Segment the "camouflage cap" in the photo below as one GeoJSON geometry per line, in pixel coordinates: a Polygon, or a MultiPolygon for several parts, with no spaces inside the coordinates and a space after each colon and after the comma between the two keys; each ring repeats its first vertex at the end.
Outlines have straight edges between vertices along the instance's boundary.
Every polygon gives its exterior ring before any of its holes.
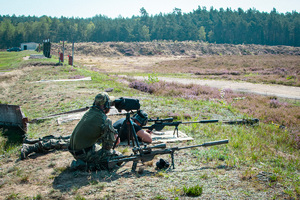
{"type": "Polygon", "coordinates": [[[98,106],[103,105],[105,105],[108,101],[108,103],[110,106],[115,99],[113,96],[109,96],[108,93],[104,92],[102,92],[97,95],[96,96],[94,102],[94,104],[98,106]]]}

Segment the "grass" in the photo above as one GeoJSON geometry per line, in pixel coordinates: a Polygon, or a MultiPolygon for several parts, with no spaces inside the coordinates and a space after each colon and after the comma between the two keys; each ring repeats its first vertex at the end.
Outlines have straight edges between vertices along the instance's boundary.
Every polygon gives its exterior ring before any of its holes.
{"type": "Polygon", "coordinates": [[[29,56],[31,54],[27,51],[22,51],[20,52],[1,52],[0,55],[0,71],[17,68],[25,56],[29,56]]]}
{"type": "MultiPolygon", "coordinates": [[[[229,111],[244,113],[243,117],[253,117],[261,119],[262,123],[258,126],[235,126],[197,125],[186,127],[182,130],[191,134],[196,139],[196,143],[200,143],[205,138],[209,138],[217,140],[217,138],[229,138],[230,144],[225,147],[215,147],[208,151],[191,150],[192,155],[198,157],[203,163],[220,160],[225,160],[228,166],[234,166],[238,168],[243,168],[243,166],[247,166],[251,168],[255,167],[261,163],[264,163],[264,169],[272,172],[280,177],[288,177],[289,181],[278,180],[277,176],[271,177],[272,181],[280,181],[288,187],[294,187],[297,196],[299,185],[299,181],[293,181],[293,177],[297,176],[299,180],[299,175],[295,175],[295,171],[299,170],[299,153],[294,154],[293,151],[300,148],[299,137],[299,118],[300,108],[297,103],[289,103],[274,98],[242,94],[245,97],[238,101],[233,100],[241,95],[235,94],[231,91],[225,95],[222,101],[210,101],[210,104],[204,99],[213,99],[218,98],[218,91],[213,92],[204,89],[205,93],[191,94],[196,91],[198,86],[202,90],[204,88],[200,86],[163,83],[154,83],[159,85],[154,86],[143,82],[135,81],[130,86],[133,88],[156,95],[162,95],[159,88],[163,88],[163,96],[173,96],[177,100],[168,100],[165,105],[175,104],[176,108],[180,107],[180,102],[184,102],[186,107],[190,110],[181,111],[175,110],[184,121],[184,114],[189,113],[194,113],[197,108],[201,105],[202,111],[202,116],[196,116],[203,118],[212,118],[212,114],[220,113],[231,118],[235,115],[229,111]],[[208,107],[207,112],[203,112],[206,106],[208,107]],[[146,88],[154,88],[152,91],[146,88]],[[221,111],[228,109],[227,112],[221,111]]],[[[170,117],[170,113],[164,112],[164,117],[170,117]]]]}
{"type": "MultiPolygon", "coordinates": [[[[219,114],[223,117],[227,117],[231,118],[237,115],[231,111],[244,113],[243,117],[256,117],[260,119],[262,123],[258,126],[230,126],[232,127],[210,124],[212,125],[195,125],[180,127],[185,132],[189,132],[198,144],[204,139],[209,138],[213,140],[220,138],[228,138],[230,143],[224,147],[214,147],[209,151],[192,150],[192,155],[197,157],[201,162],[208,163],[212,161],[225,160],[227,166],[242,168],[246,166],[249,168],[256,168],[261,163],[265,163],[261,169],[272,172],[280,177],[288,177],[278,180],[288,187],[293,187],[297,196],[299,185],[299,175],[294,171],[298,171],[300,166],[298,153],[294,154],[295,149],[299,149],[299,115],[300,111],[298,105],[290,104],[265,97],[254,95],[242,95],[247,97],[236,102],[232,100],[239,95],[230,93],[220,105],[220,101],[210,101],[210,103],[202,99],[207,99],[206,94],[210,97],[213,92],[208,92],[203,96],[197,95],[191,96],[189,88],[194,92],[196,86],[187,86],[176,84],[161,83],[163,87],[152,87],[155,88],[164,88],[165,96],[172,96],[177,99],[169,100],[164,105],[172,104],[177,108],[183,107],[188,108],[181,111],[177,110],[173,110],[184,120],[184,114],[189,113],[194,113],[200,106],[202,112],[201,116],[195,116],[202,118],[212,118],[212,114],[219,114]],[[176,88],[179,93],[174,93],[172,87],[176,88]],[[292,179],[296,176],[298,181],[292,179]],[[180,105],[183,101],[184,105],[180,105]]],[[[135,82],[133,88],[139,89],[139,83],[135,82]]],[[[167,114],[163,117],[169,117],[168,112],[161,111],[167,114]]],[[[156,89],[151,93],[156,95],[156,89]]],[[[172,110],[167,107],[166,110],[172,110]]]]}
{"type": "Polygon", "coordinates": [[[19,199],[19,194],[17,193],[12,192],[12,193],[5,198],[5,200],[12,200],[19,199]]]}
{"type": "MultiPolygon", "coordinates": [[[[22,73],[13,71],[7,79],[15,80],[14,84],[9,84],[5,87],[0,87],[2,102],[21,105],[22,111],[31,119],[80,108],[91,105],[95,94],[108,88],[115,88],[109,95],[139,98],[143,109],[147,111],[150,117],[159,117],[163,118],[171,116],[182,121],[194,121],[204,119],[219,119],[223,120],[256,117],[262,120],[258,126],[210,124],[200,124],[180,125],[179,130],[187,133],[194,138],[193,142],[183,144],[179,143],[174,146],[200,144],[206,141],[229,139],[229,144],[202,149],[183,150],[175,154],[175,172],[170,171],[151,172],[151,167],[146,167],[144,174],[134,176],[125,171],[123,174],[78,173],[76,176],[68,170],[70,156],[66,153],[60,152],[20,162],[11,162],[10,159],[17,160],[19,156],[20,143],[8,143],[8,137],[2,133],[0,137],[0,161],[2,168],[0,172],[1,177],[5,182],[1,184],[1,195],[8,199],[21,198],[25,196],[38,197],[43,191],[43,198],[55,198],[55,194],[50,194],[50,189],[56,189],[60,191],[60,195],[68,196],[68,188],[77,187],[76,196],[68,197],[73,199],[102,198],[106,195],[112,198],[131,197],[147,194],[147,199],[180,199],[177,192],[168,190],[168,188],[181,188],[186,187],[186,195],[190,189],[191,194],[200,194],[200,187],[203,198],[207,198],[209,194],[218,195],[214,190],[227,197],[238,195],[249,198],[253,194],[248,191],[258,185],[265,191],[275,195],[283,195],[279,191],[285,191],[285,197],[297,198],[300,194],[299,161],[299,104],[282,100],[254,95],[237,94],[229,90],[222,96],[219,91],[208,87],[198,87],[194,85],[185,86],[178,84],[171,84],[156,81],[156,73],[148,75],[148,83],[132,81],[129,87],[119,78],[109,74],[97,73],[82,66],[51,66],[47,64],[43,65],[44,61],[21,61],[22,73]],[[35,83],[40,80],[63,79],[77,76],[92,77],[92,81],[75,82],[35,83]],[[272,173],[270,185],[260,183],[255,177],[261,171],[272,173]],[[100,188],[103,194],[87,195],[92,186],[103,185],[105,181],[105,188],[100,188]],[[24,187],[36,187],[42,185],[34,194],[22,194],[19,190],[24,187]],[[3,192],[13,184],[17,184],[14,193],[3,192]],[[213,171],[196,171],[202,166],[206,166],[213,171]],[[130,190],[137,184],[145,184],[145,187],[130,190]],[[240,186],[233,185],[228,191],[229,185],[240,181],[240,186]],[[244,193],[234,190],[245,186],[244,193]],[[230,180],[236,174],[240,174],[239,179],[230,180]],[[38,67],[26,67],[38,62],[38,67]],[[162,188],[160,194],[152,188],[162,188]],[[45,160],[53,155],[49,162],[45,160]],[[153,87],[152,92],[146,88],[153,87]],[[226,170],[221,170],[224,165],[226,170]],[[209,182],[211,188],[207,187],[209,182]]],[[[30,124],[28,134],[31,138],[36,138],[51,134],[64,135],[70,134],[77,122],[58,125],[55,119],[42,121],[38,124],[30,124]]],[[[123,153],[128,152],[128,148],[120,149],[123,153]]]]}

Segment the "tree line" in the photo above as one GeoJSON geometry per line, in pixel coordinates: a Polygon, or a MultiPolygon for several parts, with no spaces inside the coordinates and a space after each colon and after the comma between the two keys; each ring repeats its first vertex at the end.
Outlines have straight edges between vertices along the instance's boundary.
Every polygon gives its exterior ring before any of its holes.
{"type": "Polygon", "coordinates": [[[265,12],[261,12],[255,9],[249,9],[246,11],[240,8],[238,10],[222,9],[217,10],[212,7],[208,10],[204,7],[199,7],[191,13],[182,13],[181,9],[175,8],[172,13],[152,15],[148,14],[145,8],[141,8],[139,16],[111,18],[103,15],[97,15],[91,18],[67,18],[62,16],[61,18],[45,16],[40,17],[32,16],[18,16],[12,15],[0,16],[0,48],[6,48],[14,46],[19,46],[23,42],[35,42],[40,43],[45,39],[49,38],[53,42],[67,41],[72,42],[100,42],[115,41],[134,42],[160,40],[183,41],[203,41],[211,43],[248,44],[277,45],[300,46],[300,16],[298,12],[278,13],[275,8],[269,13],[265,12]]]}

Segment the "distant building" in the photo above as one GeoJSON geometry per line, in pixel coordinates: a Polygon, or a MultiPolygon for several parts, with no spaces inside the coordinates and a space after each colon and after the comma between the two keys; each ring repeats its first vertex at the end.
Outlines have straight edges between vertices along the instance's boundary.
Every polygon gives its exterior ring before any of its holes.
{"type": "Polygon", "coordinates": [[[28,43],[21,43],[21,50],[36,50],[36,48],[37,48],[39,44],[38,43],[30,42],[28,43]]]}

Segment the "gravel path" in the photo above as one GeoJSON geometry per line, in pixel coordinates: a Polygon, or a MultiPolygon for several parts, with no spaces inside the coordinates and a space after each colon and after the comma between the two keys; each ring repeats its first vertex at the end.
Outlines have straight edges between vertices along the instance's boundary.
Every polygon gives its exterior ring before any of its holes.
{"type": "MultiPolygon", "coordinates": [[[[281,85],[265,84],[257,84],[246,82],[229,81],[221,80],[214,80],[192,79],[176,78],[162,77],[158,77],[158,79],[163,81],[170,82],[174,82],[186,84],[189,84],[194,83],[192,84],[206,85],[211,87],[215,87],[221,89],[231,88],[233,91],[242,92],[253,93],[263,95],[274,96],[293,99],[300,100],[300,87],[286,86],[281,85]]],[[[138,76],[134,76],[135,79],[143,80],[146,78],[138,76]]]]}

